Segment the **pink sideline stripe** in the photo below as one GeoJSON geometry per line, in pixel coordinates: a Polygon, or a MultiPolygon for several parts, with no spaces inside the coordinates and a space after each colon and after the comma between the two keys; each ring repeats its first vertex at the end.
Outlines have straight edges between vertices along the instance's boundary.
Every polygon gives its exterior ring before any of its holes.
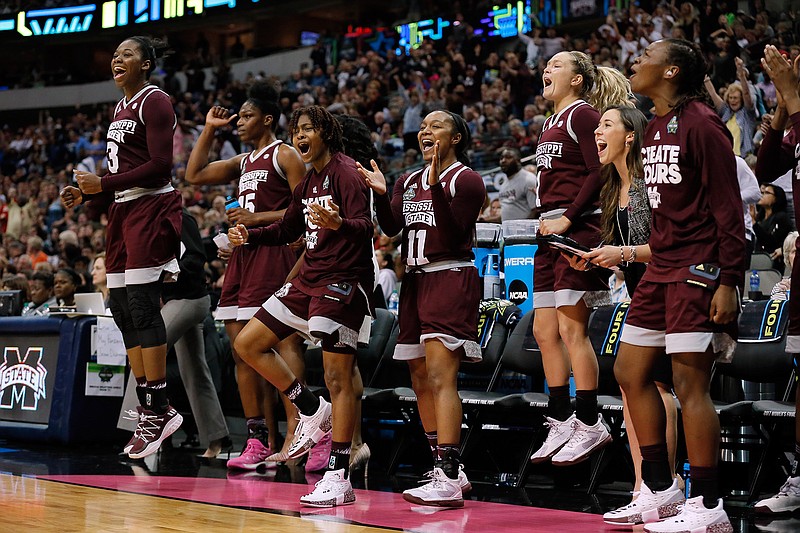
{"type": "Polygon", "coordinates": [[[341,507],[322,509],[300,505],[299,497],[312,491],[311,485],[269,482],[262,479],[231,479],[144,476],[80,475],[46,475],[39,478],[112,490],[243,508],[296,512],[310,519],[345,521],[366,525],[385,527],[417,532],[448,531],[476,532],[501,531],[505,533],[534,531],[539,532],[578,533],[615,530],[612,526],[605,525],[599,515],[583,513],[468,500],[463,509],[444,509],[411,505],[404,501],[401,494],[377,491],[356,490],[357,499],[355,504],[341,507]]]}

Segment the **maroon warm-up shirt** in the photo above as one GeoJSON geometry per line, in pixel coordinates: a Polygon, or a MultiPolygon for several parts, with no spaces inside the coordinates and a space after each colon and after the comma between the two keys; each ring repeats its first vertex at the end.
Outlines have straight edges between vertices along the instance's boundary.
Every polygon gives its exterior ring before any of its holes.
{"type": "Polygon", "coordinates": [[[741,286],[745,267],[745,246],[743,214],[730,133],[713,110],[702,102],[692,101],[681,112],[679,117],[673,112],[652,119],[646,130],[643,146],[644,176],[652,212],[652,229],[649,242],[652,252],[652,259],[644,278],[652,281],[683,281],[684,273],[677,271],[681,268],[708,262],[720,267],[720,283],[730,286],[741,286]]]}

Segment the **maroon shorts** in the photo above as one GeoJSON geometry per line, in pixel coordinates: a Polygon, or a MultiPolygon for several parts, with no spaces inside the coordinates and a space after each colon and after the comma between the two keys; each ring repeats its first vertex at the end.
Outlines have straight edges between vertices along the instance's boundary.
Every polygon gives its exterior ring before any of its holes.
{"type": "Polygon", "coordinates": [[[235,248],[227,265],[220,301],[215,317],[219,320],[232,320],[247,321],[260,309],[263,303],[284,284],[287,276],[298,258],[288,246],[266,246],[254,245],[235,248]]]}
{"type": "Polygon", "coordinates": [[[109,207],[107,233],[106,266],[109,289],[158,281],[166,270],[168,274],[177,274],[178,268],[176,257],[180,249],[182,217],[180,192],[172,191],[163,194],[147,195],[129,201],[112,203],[109,207]]]}
{"type": "Polygon", "coordinates": [[[633,297],[623,330],[621,340],[628,344],[651,347],[664,347],[667,354],[680,353],[705,352],[716,335],[722,334],[736,340],[738,331],[737,321],[723,325],[712,323],[709,318],[710,306],[717,285],[713,282],[707,289],[683,281],[663,282],[654,282],[643,279],[639,284],[633,297]]]}
{"type": "MultiPolygon", "coordinates": [[[[561,307],[574,305],[589,292],[592,296],[589,305],[601,305],[609,303],[607,270],[595,268],[584,272],[573,269],[559,251],[543,243],[538,246],[534,259],[533,300],[533,308],[561,307]]],[[[567,235],[585,246],[595,246],[600,242],[599,231],[599,215],[580,217],[567,235]]]]}
{"type": "Polygon", "coordinates": [[[459,267],[432,272],[410,272],[405,274],[402,285],[398,316],[399,322],[399,333],[394,359],[406,360],[425,357],[424,343],[427,338],[438,338],[448,349],[455,350],[463,346],[466,358],[471,361],[480,361],[481,353],[477,341],[478,310],[481,296],[481,283],[475,267],[459,267]]]}
{"type": "Polygon", "coordinates": [[[313,341],[322,340],[324,345],[326,336],[339,336],[334,342],[356,350],[359,332],[365,317],[370,314],[368,301],[365,291],[358,285],[340,283],[321,287],[307,287],[297,277],[284,285],[269,298],[253,316],[271,329],[281,340],[296,332],[313,341]]]}

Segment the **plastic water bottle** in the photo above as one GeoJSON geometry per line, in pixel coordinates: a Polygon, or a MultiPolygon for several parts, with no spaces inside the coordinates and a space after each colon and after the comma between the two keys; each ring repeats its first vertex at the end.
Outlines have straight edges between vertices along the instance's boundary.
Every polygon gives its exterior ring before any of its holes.
{"type": "Polygon", "coordinates": [[[226,211],[232,209],[241,207],[239,203],[237,198],[230,195],[226,197],[225,203],[225,207],[226,211]]]}
{"type": "Polygon", "coordinates": [[[484,275],[483,278],[484,286],[483,299],[499,298],[503,295],[501,294],[500,267],[500,262],[498,254],[489,254],[486,258],[484,275]]]}
{"type": "Polygon", "coordinates": [[[387,303],[388,305],[388,310],[396,315],[398,313],[399,297],[397,290],[394,290],[390,296],[387,303]]]}
{"type": "Polygon", "coordinates": [[[756,270],[752,270],[750,275],[749,282],[749,293],[750,299],[757,299],[757,297],[760,297],[760,276],[756,270]]]}
{"type": "Polygon", "coordinates": [[[683,466],[683,476],[685,484],[685,498],[689,499],[691,495],[691,489],[690,468],[690,464],[687,458],[683,466]]]}

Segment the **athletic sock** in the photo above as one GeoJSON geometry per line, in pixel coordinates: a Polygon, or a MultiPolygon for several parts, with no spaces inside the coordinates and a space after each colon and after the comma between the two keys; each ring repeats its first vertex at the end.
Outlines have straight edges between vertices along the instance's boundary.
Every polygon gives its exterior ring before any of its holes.
{"type": "Polygon", "coordinates": [[[460,457],[460,452],[458,444],[439,444],[437,447],[437,460],[435,461],[435,465],[443,470],[447,477],[451,479],[457,480],[459,475],[460,457]]]}
{"type": "Polygon", "coordinates": [[[160,415],[166,413],[169,407],[169,402],[167,397],[166,378],[158,380],[150,381],[147,382],[145,398],[148,410],[152,411],[160,415]]]}
{"type": "Polygon", "coordinates": [[[668,451],[666,443],[659,443],[654,445],[644,446],[640,446],[640,450],[642,457],[642,479],[646,483],[647,487],[654,491],[660,491],[665,490],[672,485],[673,479],[669,464],[668,451]]]}
{"type": "Polygon", "coordinates": [[[311,416],[316,412],[319,407],[320,403],[319,399],[307,388],[300,383],[296,378],[293,383],[283,392],[287,397],[298,409],[303,416],[311,416]]]}
{"type": "Polygon", "coordinates": [[[142,407],[146,406],[146,393],[145,389],[147,385],[147,381],[145,376],[140,377],[135,377],[136,385],[135,389],[136,393],[139,403],[142,407]]]}
{"type": "Polygon", "coordinates": [[[330,470],[338,470],[343,469],[345,479],[349,477],[349,466],[351,451],[351,442],[338,442],[332,441],[331,446],[331,453],[328,468],[330,470]]]}
{"type": "Polygon", "coordinates": [[[720,497],[718,475],[718,467],[714,466],[705,467],[701,466],[690,465],[691,492],[690,497],[702,496],[704,505],[707,508],[712,509],[716,507],[720,497]]]}
{"type": "Polygon", "coordinates": [[[248,434],[248,439],[258,439],[265,447],[269,447],[268,440],[269,435],[265,419],[262,417],[253,417],[247,418],[246,422],[248,434]]]}
{"type": "Polygon", "coordinates": [[[576,390],[576,416],[580,421],[589,426],[592,426],[596,424],[598,420],[597,388],[592,390],[576,390]]]}
{"type": "Polygon", "coordinates": [[[549,387],[549,396],[547,408],[547,415],[551,418],[561,421],[567,420],[572,415],[572,408],[570,404],[569,385],[549,387]]]}
{"type": "Polygon", "coordinates": [[[428,442],[432,455],[434,462],[438,459],[438,455],[437,448],[438,442],[437,431],[433,431],[431,432],[425,432],[425,436],[428,442]]]}

